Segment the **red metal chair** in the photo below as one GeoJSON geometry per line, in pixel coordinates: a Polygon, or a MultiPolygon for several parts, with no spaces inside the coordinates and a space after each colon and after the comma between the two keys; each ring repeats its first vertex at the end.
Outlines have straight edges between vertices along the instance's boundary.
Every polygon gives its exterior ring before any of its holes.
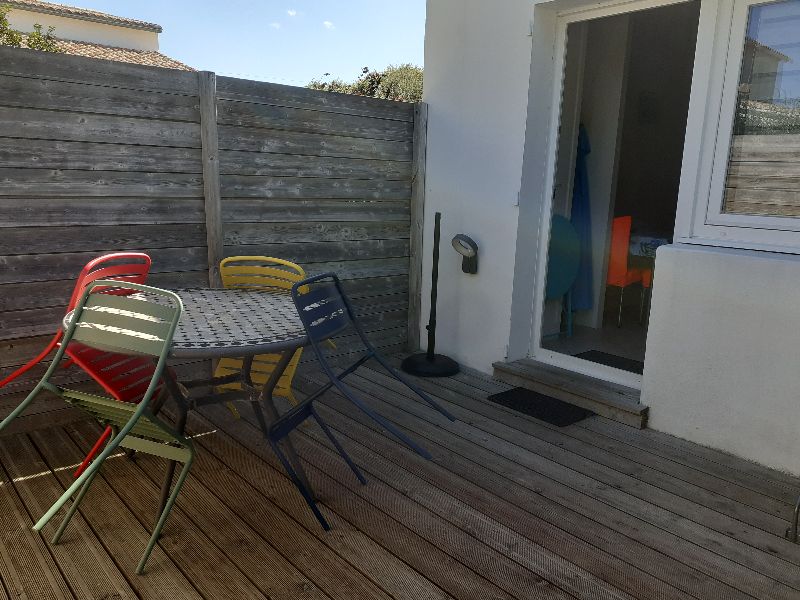
{"type": "MultiPolygon", "coordinates": [[[[151,379],[154,366],[150,358],[130,356],[97,350],[73,341],[65,351],[70,360],[63,366],[77,365],[93,378],[106,392],[119,401],[137,403],[141,400],[151,379]]],[[[67,307],[67,312],[72,311],[88,285],[99,279],[110,279],[143,285],[149,273],[151,260],[147,254],[136,252],[123,252],[104,255],[90,261],[81,271],[67,307]]],[[[40,354],[0,381],[0,388],[21,376],[43,360],[59,346],[64,333],[60,326],[58,331],[40,354]]],[[[104,444],[111,432],[108,427],[76,472],[76,477],[87,467],[96,453],[104,444]]],[[[0,423],[0,431],[25,407],[21,406],[0,423]]],[[[129,294],[130,290],[107,288],[102,293],[117,295],[129,294]]],[[[164,392],[162,383],[156,394],[164,392]]]]}

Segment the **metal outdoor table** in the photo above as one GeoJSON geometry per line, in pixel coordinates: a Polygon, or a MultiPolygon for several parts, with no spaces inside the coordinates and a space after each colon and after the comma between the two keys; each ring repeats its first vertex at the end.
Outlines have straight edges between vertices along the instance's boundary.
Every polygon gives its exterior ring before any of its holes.
{"type": "MultiPolygon", "coordinates": [[[[170,356],[174,358],[209,358],[240,357],[244,359],[242,372],[236,374],[208,379],[182,382],[184,386],[178,386],[171,375],[167,375],[169,390],[181,408],[176,424],[180,432],[185,426],[188,410],[201,406],[234,400],[249,400],[263,434],[267,435],[269,424],[279,417],[273,396],[273,391],[296,350],[308,343],[305,331],[289,292],[276,288],[264,290],[186,288],[172,290],[182,299],[184,310],[173,340],[170,356]],[[258,354],[279,354],[280,358],[269,378],[260,389],[251,379],[252,360],[258,354]],[[229,391],[193,398],[187,389],[239,382],[242,390],[229,391]],[[267,411],[267,419],[262,411],[262,407],[267,411]]],[[[291,442],[286,439],[286,451],[298,475],[310,489],[305,472],[291,442]]],[[[169,485],[165,481],[164,490],[169,490],[169,485]]]]}
{"type": "MultiPolygon", "coordinates": [[[[242,399],[250,401],[261,429],[266,436],[270,425],[279,415],[273,397],[274,389],[296,350],[309,342],[289,292],[276,288],[264,290],[186,288],[173,290],[181,299],[184,309],[174,336],[169,357],[178,359],[240,357],[244,359],[242,372],[231,375],[207,379],[178,382],[171,370],[164,371],[168,390],[178,406],[179,412],[176,419],[176,430],[182,433],[185,428],[189,410],[206,405],[242,399]],[[266,383],[260,388],[253,383],[250,373],[254,357],[260,354],[279,354],[280,358],[266,383]],[[234,382],[241,383],[241,390],[228,391],[193,397],[190,390],[234,382]],[[268,414],[265,418],[262,406],[268,414]]],[[[286,452],[300,478],[307,484],[307,478],[292,443],[286,439],[286,452]]],[[[173,462],[169,468],[162,490],[162,507],[168,496],[174,470],[173,462]]],[[[72,313],[64,318],[65,327],[69,325],[72,313]]],[[[160,301],[160,297],[150,297],[151,300],[160,301]]]]}

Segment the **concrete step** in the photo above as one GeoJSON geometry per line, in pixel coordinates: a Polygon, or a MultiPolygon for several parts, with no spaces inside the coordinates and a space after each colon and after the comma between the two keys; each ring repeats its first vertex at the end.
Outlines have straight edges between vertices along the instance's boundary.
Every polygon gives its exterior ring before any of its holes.
{"type": "Polygon", "coordinates": [[[531,359],[524,359],[510,362],[494,362],[494,377],[510,385],[526,388],[592,411],[597,414],[639,429],[646,427],[648,408],[640,403],[640,391],[638,390],[539,362],[531,359]]]}

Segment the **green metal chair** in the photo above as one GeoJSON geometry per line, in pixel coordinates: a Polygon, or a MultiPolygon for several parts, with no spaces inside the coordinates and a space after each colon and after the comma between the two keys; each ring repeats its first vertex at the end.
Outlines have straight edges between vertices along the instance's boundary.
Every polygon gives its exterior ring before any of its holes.
{"type": "Polygon", "coordinates": [[[183,310],[180,298],[171,292],[143,285],[110,280],[92,282],[76,307],[59,349],[46,373],[19,408],[23,409],[43,390],[55,393],[67,402],[89,413],[102,425],[112,428],[113,435],[103,450],[34,526],[34,530],[40,531],[73,495],[77,495],[52,540],[53,545],[58,542],[105,460],[119,447],[154,455],[183,463],[183,468],[162,510],[136,571],[141,574],[193,462],[194,450],[191,441],[155,415],[150,408],[150,402],[156,395],[175,331],[183,310]],[[110,398],[60,387],[51,381],[68,346],[73,341],[105,351],[151,357],[157,360],[149,385],[140,403],[135,405],[110,398]],[[136,295],[113,295],[100,292],[110,287],[131,290],[136,295]]]}

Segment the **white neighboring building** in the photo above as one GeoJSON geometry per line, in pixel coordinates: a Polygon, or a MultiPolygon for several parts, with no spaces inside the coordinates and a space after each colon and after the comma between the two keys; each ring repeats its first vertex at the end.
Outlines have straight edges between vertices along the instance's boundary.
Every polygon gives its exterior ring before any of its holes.
{"type": "MultiPolygon", "coordinates": [[[[426,178],[425,241],[432,239],[433,212],[443,212],[437,350],[486,373],[498,362],[543,365],[635,390],[649,410],[649,426],[781,469],[800,474],[800,68],[800,1],[720,0],[634,0],[630,1],[562,0],[429,0],[427,4],[424,99],[429,105],[426,178]],[[576,335],[564,336],[561,299],[545,299],[551,215],[572,216],[578,123],[586,126],[593,151],[586,157],[591,193],[592,309],[574,312],[576,335]],[[632,215],[635,238],[661,245],[655,257],[629,257],[629,268],[655,269],[652,290],[635,282],[621,303],[618,288],[606,289],[612,219],[632,215]],[[463,274],[447,241],[461,231],[480,244],[478,274],[463,274]],[[605,363],[576,356],[590,350],[630,361],[605,363]],[[646,310],[649,292],[653,291],[649,323],[638,325],[640,293],[646,310]],[[616,328],[617,303],[624,307],[623,328],[616,328]]],[[[427,321],[431,248],[427,245],[423,265],[423,321],[427,321]]]]}
{"type": "Polygon", "coordinates": [[[2,4],[12,6],[7,17],[12,28],[25,33],[31,33],[35,24],[41,24],[45,32],[52,25],[61,50],[68,54],[184,70],[193,70],[186,65],[159,52],[159,34],[163,31],[160,25],[139,20],[121,17],[87,9],[35,0],[3,0],[2,4]]]}

